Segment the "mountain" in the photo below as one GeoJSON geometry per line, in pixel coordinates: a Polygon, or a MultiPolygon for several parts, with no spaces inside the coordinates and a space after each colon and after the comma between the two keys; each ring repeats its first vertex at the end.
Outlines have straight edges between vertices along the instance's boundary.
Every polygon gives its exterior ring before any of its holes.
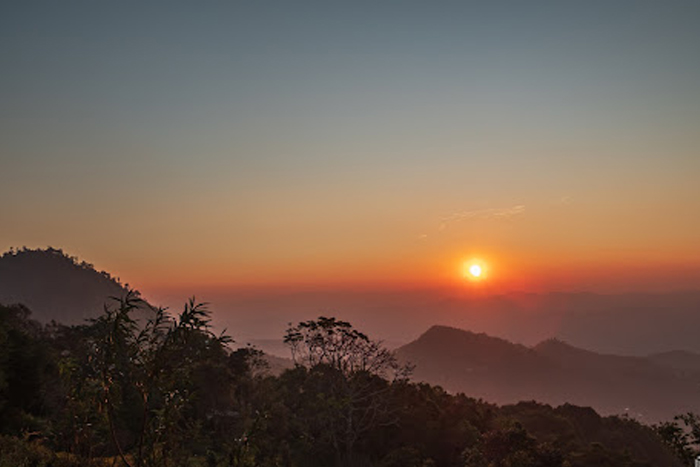
{"type": "Polygon", "coordinates": [[[80,324],[87,318],[99,315],[110,297],[122,297],[128,289],[106,272],[96,270],[92,265],[85,262],[79,262],[77,258],[68,255],[60,249],[49,248],[32,250],[27,248],[8,252],[0,256],[0,303],[5,304],[21,303],[32,311],[32,317],[41,322],[48,322],[52,320],[66,324],[80,324]]]}
{"type": "Polygon", "coordinates": [[[593,407],[603,414],[626,414],[647,423],[670,419],[677,414],[700,410],[700,372],[683,372],[659,358],[631,357],[602,354],[574,347],[559,340],[551,339],[530,348],[501,339],[445,326],[433,326],[416,340],[396,350],[399,360],[415,364],[414,379],[440,385],[449,391],[458,392],[499,404],[509,404],[525,400],[535,400],[555,405],[567,403],[593,407]]]}

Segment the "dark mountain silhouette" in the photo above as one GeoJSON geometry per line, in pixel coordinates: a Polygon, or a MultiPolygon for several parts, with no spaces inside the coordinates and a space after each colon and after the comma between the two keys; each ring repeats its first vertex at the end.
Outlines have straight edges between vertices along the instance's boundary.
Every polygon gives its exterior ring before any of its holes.
{"type": "Polygon", "coordinates": [[[33,318],[41,322],[48,322],[52,320],[66,324],[80,324],[87,318],[98,316],[103,310],[104,304],[109,301],[109,297],[122,297],[126,292],[126,287],[108,273],[103,271],[98,271],[90,264],[68,255],[60,249],[49,248],[32,250],[24,248],[16,251],[7,252],[0,257],[0,303],[7,304],[21,303],[31,309],[33,318]]]}
{"type": "Polygon", "coordinates": [[[592,407],[604,414],[624,414],[648,422],[671,419],[676,414],[700,410],[700,372],[680,371],[662,358],[628,357],[601,354],[577,348],[558,340],[548,340],[530,348],[486,335],[443,326],[434,326],[414,341],[396,350],[402,360],[415,364],[414,379],[440,385],[449,391],[460,392],[500,404],[506,404],[526,400],[534,400],[556,405],[567,403],[592,407]]]}

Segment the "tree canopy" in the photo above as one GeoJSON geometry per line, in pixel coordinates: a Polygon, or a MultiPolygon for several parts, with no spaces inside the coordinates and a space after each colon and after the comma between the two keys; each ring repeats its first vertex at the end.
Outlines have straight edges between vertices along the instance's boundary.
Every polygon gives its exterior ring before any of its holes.
{"type": "Polygon", "coordinates": [[[690,414],[655,430],[628,419],[598,416],[592,409],[570,406],[552,407],[532,402],[500,407],[422,383],[410,382],[408,369],[399,365],[393,353],[345,321],[324,317],[290,326],[284,338],[297,365],[276,375],[264,371],[263,354],[251,347],[235,349],[229,336],[213,334],[206,305],[190,299],[178,314],[146,305],[131,291],[107,304],[101,315],[80,325],[40,324],[31,319],[30,311],[24,306],[0,306],[0,466],[110,466],[133,467],[198,466],[381,467],[507,467],[680,466],[696,448],[698,419],[690,414]]]}

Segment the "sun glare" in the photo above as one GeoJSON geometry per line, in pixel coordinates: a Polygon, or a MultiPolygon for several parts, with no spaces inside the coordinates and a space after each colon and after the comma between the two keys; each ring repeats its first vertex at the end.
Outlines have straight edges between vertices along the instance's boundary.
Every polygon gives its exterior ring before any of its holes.
{"type": "Polygon", "coordinates": [[[463,262],[461,268],[461,276],[465,279],[472,282],[480,282],[486,279],[488,270],[486,263],[480,259],[476,259],[472,258],[463,262]]]}

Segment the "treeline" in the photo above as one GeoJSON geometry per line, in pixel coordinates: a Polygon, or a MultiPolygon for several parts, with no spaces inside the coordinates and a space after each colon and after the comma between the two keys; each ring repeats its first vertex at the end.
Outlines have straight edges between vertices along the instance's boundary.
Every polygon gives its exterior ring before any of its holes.
{"type": "Polygon", "coordinates": [[[38,325],[24,306],[0,306],[0,466],[120,466],[124,467],[189,466],[271,466],[486,467],[524,467],[679,466],[695,453],[693,433],[676,421],[654,429],[625,418],[599,416],[591,409],[566,405],[556,408],[532,402],[499,407],[461,395],[451,395],[438,387],[410,382],[410,368],[398,364],[393,354],[347,323],[329,317],[301,323],[289,329],[285,336],[295,362],[294,368],[274,376],[265,371],[264,354],[251,348],[232,350],[230,337],[212,333],[207,309],[191,300],[177,316],[150,306],[148,320],[134,312],[145,305],[132,292],[107,309],[100,317],[80,326],[38,325]]]}

